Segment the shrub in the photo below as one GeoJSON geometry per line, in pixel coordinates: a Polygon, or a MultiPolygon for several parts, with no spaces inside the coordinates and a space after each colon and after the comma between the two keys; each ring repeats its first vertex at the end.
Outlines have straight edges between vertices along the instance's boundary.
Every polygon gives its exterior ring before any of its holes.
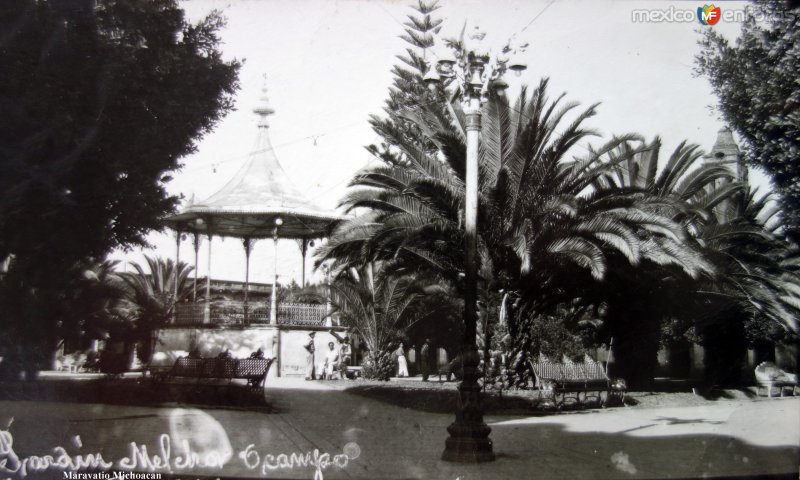
{"type": "Polygon", "coordinates": [[[377,380],[388,381],[390,377],[394,374],[395,366],[392,355],[388,352],[381,352],[376,355],[372,354],[373,353],[368,354],[364,360],[362,373],[364,378],[377,380]]]}

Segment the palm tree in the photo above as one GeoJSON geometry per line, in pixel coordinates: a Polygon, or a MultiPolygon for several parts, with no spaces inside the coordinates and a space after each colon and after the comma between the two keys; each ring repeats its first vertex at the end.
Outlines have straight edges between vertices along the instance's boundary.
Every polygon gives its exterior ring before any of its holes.
{"type": "Polygon", "coordinates": [[[415,275],[389,275],[384,269],[386,262],[371,262],[359,269],[354,268],[343,270],[336,276],[327,293],[333,306],[333,313],[338,313],[343,324],[355,330],[363,341],[368,351],[366,364],[373,365],[378,378],[385,379],[389,371],[386,364],[396,339],[417,323],[436,316],[449,306],[447,301],[438,302],[437,307],[423,311],[418,306],[425,297],[444,293],[443,289],[419,280],[415,275]]]}
{"type": "Polygon", "coordinates": [[[183,262],[176,263],[172,260],[145,256],[149,272],[137,263],[132,263],[136,273],[119,273],[128,290],[128,317],[132,323],[132,338],[139,342],[139,358],[144,363],[149,362],[153,350],[154,332],[170,322],[174,316],[176,303],[183,301],[191,297],[193,290],[193,283],[189,276],[194,268],[183,262]]]}
{"type": "MultiPolygon", "coordinates": [[[[622,259],[612,260],[612,274],[600,288],[586,289],[591,292],[588,302],[605,306],[605,335],[615,337],[617,371],[635,384],[650,381],[655,368],[660,332],[668,319],[673,335],[693,327],[699,332],[708,332],[706,345],[725,344],[714,357],[727,358],[723,363],[737,366],[729,354],[740,350],[729,341],[744,341],[744,320],[758,318],[772,322],[774,327],[796,336],[797,277],[790,267],[791,259],[796,257],[774,232],[777,209],[768,207],[768,197],[757,200],[747,186],[734,181],[733,173],[724,166],[703,163],[697,147],[680,144],[664,164],[659,164],[660,140],[656,137],[646,150],[633,155],[595,183],[596,191],[623,192],[627,195],[644,195],[663,202],[659,209],[690,232],[680,252],[693,256],[685,263],[700,261],[710,267],[693,276],[684,271],[664,267],[657,253],[636,267],[622,259]]],[[[629,144],[623,144],[620,150],[633,149],[629,144]]]]}
{"type": "MultiPolygon", "coordinates": [[[[605,277],[609,255],[618,255],[635,265],[645,257],[659,255],[659,261],[695,275],[711,268],[698,257],[686,254],[679,248],[688,235],[682,225],[660,211],[663,200],[655,201],[649,196],[597,190],[593,187],[614,168],[647,148],[621,150],[622,146],[637,139],[634,135],[615,138],[599,148],[585,147],[585,152],[577,152],[577,145],[596,133],[582,126],[595,112],[594,105],[567,120],[578,104],[562,102],[563,95],[551,102],[547,100],[547,80],[543,80],[529,97],[525,89],[513,107],[501,96],[492,96],[485,107],[483,141],[480,156],[479,248],[482,254],[481,274],[486,285],[523,292],[525,301],[520,315],[546,311],[583,294],[574,289],[576,276],[599,282],[605,277]]],[[[361,215],[338,226],[321,255],[343,267],[358,266],[370,261],[388,259],[408,270],[441,277],[458,287],[463,269],[463,228],[461,214],[464,197],[465,133],[464,116],[458,104],[448,104],[446,109],[434,102],[400,114],[423,132],[427,141],[405,142],[400,134],[391,139],[396,146],[393,156],[384,156],[384,164],[360,171],[351,182],[352,189],[342,201],[342,206],[361,215]]]]}
{"type": "Polygon", "coordinates": [[[76,323],[80,329],[74,333],[84,338],[97,339],[105,338],[109,331],[114,330],[126,322],[128,311],[125,304],[126,294],[123,282],[115,270],[120,261],[105,260],[101,262],[89,262],[74,285],[73,294],[65,305],[65,309],[79,321],[66,323],[76,323]]]}
{"type": "Polygon", "coordinates": [[[599,190],[625,191],[629,193],[644,194],[661,199],[676,199],[680,203],[670,202],[670,206],[683,208],[672,213],[676,220],[686,221],[698,217],[704,219],[709,211],[742,190],[741,185],[733,181],[734,176],[730,169],[722,165],[702,162],[702,152],[697,145],[689,145],[684,142],[677,146],[665,163],[661,164],[660,157],[662,143],[660,138],[656,137],[643,149],[628,142],[621,144],[616,155],[624,156],[627,161],[618,163],[612,170],[598,180],[595,187],[599,190]],[[639,150],[631,156],[629,152],[639,150]]]}
{"type": "Polygon", "coordinates": [[[698,237],[704,244],[707,254],[718,267],[721,273],[717,281],[702,284],[697,296],[705,301],[698,305],[693,324],[708,350],[714,351],[720,360],[706,367],[709,381],[718,384],[738,381],[739,367],[744,357],[745,347],[765,342],[770,344],[774,341],[785,340],[796,343],[800,337],[800,263],[800,251],[780,236],[779,210],[769,195],[758,198],[757,193],[747,188],[738,197],[716,209],[714,214],[698,233],[698,237]],[[720,332],[727,332],[727,338],[720,338],[720,332]]]}
{"type": "Polygon", "coordinates": [[[686,233],[677,238],[663,237],[656,241],[652,238],[640,238],[641,262],[635,264],[618,255],[609,259],[610,272],[604,282],[584,287],[583,302],[602,307],[604,323],[598,335],[605,343],[614,338],[617,375],[624,376],[631,385],[643,385],[651,382],[656,367],[662,327],[667,319],[686,315],[688,305],[697,299],[694,295],[703,283],[711,282],[719,276],[718,266],[708,256],[702,242],[696,238],[697,233],[708,221],[714,210],[732,199],[742,189],[726,167],[702,163],[702,153],[697,146],[681,143],[662,164],[660,156],[661,141],[657,137],[643,147],[625,141],[612,155],[626,157],[593,183],[593,188],[597,195],[623,196],[644,201],[649,210],[658,212],[681,226],[686,233]],[[680,259],[684,268],[674,268],[676,257],[680,259]]]}

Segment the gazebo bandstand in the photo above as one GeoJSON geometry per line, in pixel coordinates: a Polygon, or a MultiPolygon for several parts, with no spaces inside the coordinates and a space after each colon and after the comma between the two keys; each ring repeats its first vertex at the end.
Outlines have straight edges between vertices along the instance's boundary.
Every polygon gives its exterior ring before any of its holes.
{"type": "MultiPolygon", "coordinates": [[[[275,327],[302,327],[311,329],[330,326],[326,305],[299,304],[277,304],[277,281],[278,239],[289,239],[299,241],[302,260],[301,282],[305,287],[306,260],[308,248],[314,240],[326,237],[331,227],[341,216],[317,206],[293,185],[277,159],[269,138],[267,117],[275,113],[269,104],[265,87],[259,103],[253,110],[259,117],[257,142],[246,162],[229,182],[203,202],[191,202],[178,213],[165,219],[166,225],[176,232],[176,258],[180,258],[181,237],[186,234],[192,235],[195,258],[195,290],[192,303],[178,303],[176,310],[174,325],[191,326],[241,326],[269,325],[275,327]],[[212,241],[213,237],[232,237],[241,239],[245,255],[245,280],[243,290],[243,301],[226,301],[220,306],[212,304],[211,291],[212,241]],[[269,305],[253,305],[249,298],[250,255],[256,240],[272,238],[274,257],[271,295],[269,305]],[[197,301],[197,270],[200,240],[203,236],[208,239],[207,279],[202,304],[197,301]]],[[[281,336],[277,335],[273,340],[273,354],[279,356],[281,336]]]]}

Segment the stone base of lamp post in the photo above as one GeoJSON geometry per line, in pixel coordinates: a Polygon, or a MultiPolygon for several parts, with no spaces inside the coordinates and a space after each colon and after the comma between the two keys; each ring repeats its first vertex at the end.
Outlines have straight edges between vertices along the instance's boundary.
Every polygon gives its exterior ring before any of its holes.
{"type": "Polygon", "coordinates": [[[478,383],[479,373],[479,355],[474,346],[462,352],[463,379],[458,388],[459,394],[459,401],[456,414],[456,420],[447,429],[450,435],[446,440],[442,460],[453,462],[472,463],[495,461],[492,442],[488,437],[492,429],[483,422],[483,403],[481,389],[478,383]]]}

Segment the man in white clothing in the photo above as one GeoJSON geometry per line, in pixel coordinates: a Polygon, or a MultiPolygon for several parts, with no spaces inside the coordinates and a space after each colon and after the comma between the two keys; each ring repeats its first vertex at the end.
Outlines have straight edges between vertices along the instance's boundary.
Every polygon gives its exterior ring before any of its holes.
{"type": "Polygon", "coordinates": [[[334,369],[338,364],[339,360],[339,354],[336,349],[334,342],[329,342],[328,345],[329,349],[326,353],[325,359],[322,370],[323,374],[323,379],[333,379],[334,369]]]}

